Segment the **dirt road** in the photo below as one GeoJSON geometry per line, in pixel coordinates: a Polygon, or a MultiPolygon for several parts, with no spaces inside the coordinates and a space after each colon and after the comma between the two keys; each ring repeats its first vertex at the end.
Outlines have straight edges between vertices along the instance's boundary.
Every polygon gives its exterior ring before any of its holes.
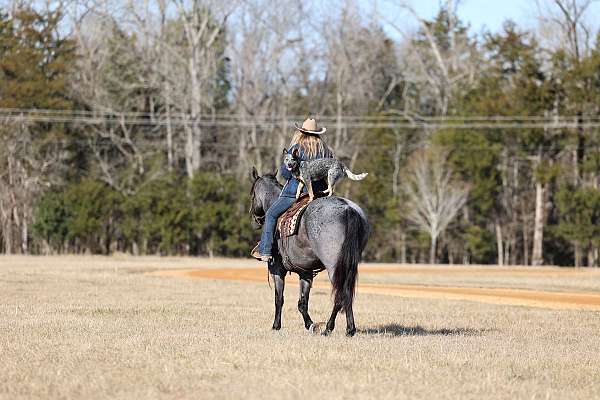
{"type": "MultiPolygon", "coordinates": [[[[600,310],[600,294],[584,292],[568,292],[533,290],[496,287],[476,287],[442,286],[393,283],[388,284],[372,283],[364,283],[358,282],[358,293],[365,293],[404,297],[446,299],[474,301],[495,304],[514,305],[555,309],[588,310],[600,310]]],[[[565,276],[580,274],[581,270],[563,269],[495,268],[467,268],[455,267],[401,268],[389,266],[374,267],[362,268],[360,273],[369,276],[379,274],[434,274],[438,276],[442,274],[508,274],[516,276],[552,275],[565,276]]],[[[150,272],[149,275],[249,282],[265,282],[267,278],[265,268],[214,268],[206,269],[171,270],[150,272]]],[[[326,273],[321,273],[315,282],[314,287],[319,289],[329,290],[330,286],[326,273]]]]}

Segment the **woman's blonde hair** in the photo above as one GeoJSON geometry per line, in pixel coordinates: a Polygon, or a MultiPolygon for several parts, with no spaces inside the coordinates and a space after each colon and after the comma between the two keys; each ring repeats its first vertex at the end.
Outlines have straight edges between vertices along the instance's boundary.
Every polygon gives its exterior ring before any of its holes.
{"type": "Polygon", "coordinates": [[[331,152],[326,143],[322,140],[320,136],[306,134],[300,131],[296,131],[290,143],[290,147],[297,144],[303,151],[306,157],[310,159],[315,158],[318,156],[323,157],[328,156],[331,152]]]}

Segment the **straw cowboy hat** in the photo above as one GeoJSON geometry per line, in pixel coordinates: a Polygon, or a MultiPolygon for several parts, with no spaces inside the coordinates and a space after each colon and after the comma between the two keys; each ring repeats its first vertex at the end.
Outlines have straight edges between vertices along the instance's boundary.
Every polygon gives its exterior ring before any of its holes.
{"type": "Polygon", "coordinates": [[[295,122],[294,124],[296,129],[301,132],[308,134],[315,135],[320,135],[326,132],[326,128],[324,127],[318,129],[316,120],[313,118],[307,118],[303,123],[301,127],[295,122]]]}

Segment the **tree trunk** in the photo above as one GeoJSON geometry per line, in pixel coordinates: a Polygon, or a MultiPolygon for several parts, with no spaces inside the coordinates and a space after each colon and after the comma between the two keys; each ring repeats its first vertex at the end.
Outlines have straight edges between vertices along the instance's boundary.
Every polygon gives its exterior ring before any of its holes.
{"type": "Polygon", "coordinates": [[[199,120],[200,116],[197,116],[198,120],[195,120],[193,127],[193,140],[192,159],[192,163],[194,172],[199,171],[201,164],[201,139],[202,133],[201,128],[199,124],[199,120]]]}
{"type": "Polygon", "coordinates": [[[12,227],[10,222],[10,218],[8,218],[5,225],[4,234],[5,254],[10,255],[12,254],[12,227]]]}
{"type": "Polygon", "coordinates": [[[21,248],[22,254],[29,254],[29,246],[28,235],[29,237],[28,228],[28,218],[27,214],[26,205],[24,205],[24,213],[21,228],[21,248]]]}
{"type": "Polygon", "coordinates": [[[598,267],[598,248],[592,245],[589,249],[588,252],[588,266],[591,267],[598,267]]]}
{"type": "Polygon", "coordinates": [[[503,246],[502,229],[500,224],[499,221],[496,221],[495,224],[496,237],[497,245],[497,261],[499,266],[503,266],[504,264],[504,253],[503,246]]]}
{"type": "Polygon", "coordinates": [[[581,265],[581,255],[582,257],[581,251],[581,247],[578,241],[573,242],[574,248],[575,267],[580,267],[581,265]]]}
{"type": "Polygon", "coordinates": [[[198,48],[199,43],[193,43],[193,45],[189,62],[189,71],[191,79],[190,83],[191,97],[191,108],[192,130],[192,164],[194,172],[198,170],[200,166],[200,146],[201,134],[200,121],[202,114],[202,91],[201,82],[199,78],[200,74],[200,52],[198,48]]]}
{"type": "Polygon", "coordinates": [[[392,186],[392,192],[394,197],[398,196],[399,189],[399,185],[400,163],[400,159],[402,152],[403,147],[400,142],[400,136],[398,131],[394,129],[394,133],[396,141],[396,146],[394,154],[394,166],[392,186]]]}
{"type": "Polygon", "coordinates": [[[429,260],[430,264],[436,264],[436,252],[437,242],[437,238],[436,236],[432,236],[431,238],[430,255],[429,260]]]}
{"type": "Polygon", "coordinates": [[[407,260],[407,250],[406,237],[406,233],[403,231],[402,230],[401,237],[401,257],[400,261],[402,264],[406,264],[407,260]]]}
{"type": "Polygon", "coordinates": [[[529,240],[528,225],[525,221],[522,225],[523,239],[523,265],[529,265],[529,240]]]}
{"type": "Polygon", "coordinates": [[[171,174],[173,171],[173,136],[171,118],[171,109],[170,105],[167,105],[167,111],[166,109],[167,115],[167,158],[168,170],[171,174]]]}
{"type": "Polygon", "coordinates": [[[533,245],[532,254],[532,265],[537,266],[543,265],[543,236],[545,217],[544,208],[545,186],[540,182],[536,182],[536,196],[535,207],[534,228],[533,245]]]}
{"type": "Polygon", "coordinates": [[[188,122],[185,126],[186,136],[185,154],[186,170],[187,176],[192,179],[194,175],[193,160],[192,162],[193,156],[193,149],[194,143],[193,136],[193,132],[188,122]]]}
{"type": "Polygon", "coordinates": [[[338,89],[336,99],[336,126],[335,145],[335,149],[338,150],[341,144],[340,142],[342,137],[342,125],[343,103],[343,99],[342,94],[338,89]]]}

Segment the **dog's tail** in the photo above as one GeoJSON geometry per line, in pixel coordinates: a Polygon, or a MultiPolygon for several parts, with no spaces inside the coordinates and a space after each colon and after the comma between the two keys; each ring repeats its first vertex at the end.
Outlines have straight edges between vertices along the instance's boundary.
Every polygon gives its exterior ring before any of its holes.
{"type": "Polygon", "coordinates": [[[348,177],[349,178],[352,180],[357,181],[363,180],[368,174],[369,173],[363,173],[356,175],[351,172],[347,167],[344,167],[344,171],[348,177]]]}

